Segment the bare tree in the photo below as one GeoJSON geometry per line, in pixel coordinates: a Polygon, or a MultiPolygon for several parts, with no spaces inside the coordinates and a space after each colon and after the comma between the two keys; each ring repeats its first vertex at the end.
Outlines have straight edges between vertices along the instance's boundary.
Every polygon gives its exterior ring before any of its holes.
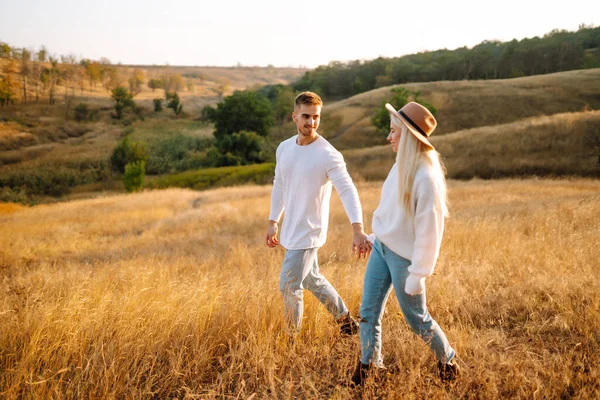
{"type": "Polygon", "coordinates": [[[144,72],[140,69],[136,68],[132,73],[128,81],[130,89],[130,92],[134,94],[135,95],[139,94],[141,91],[142,86],[145,82],[145,77],[144,72]]]}
{"type": "Polygon", "coordinates": [[[43,70],[43,81],[48,88],[48,104],[52,106],[55,102],[55,93],[56,87],[60,79],[60,73],[58,65],[58,60],[50,55],[49,60],[51,65],[43,70]]]}
{"type": "Polygon", "coordinates": [[[19,72],[21,76],[22,80],[22,86],[23,90],[22,103],[27,104],[28,99],[27,95],[28,83],[28,78],[31,73],[31,51],[27,49],[23,48],[20,55],[21,63],[21,67],[19,72]]]}
{"type": "Polygon", "coordinates": [[[105,65],[102,70],[103,72],[102,79],[102,83],[104,87],[108,92],[115,88],[121,86],[122,78],[117,68],[105,65]]]}

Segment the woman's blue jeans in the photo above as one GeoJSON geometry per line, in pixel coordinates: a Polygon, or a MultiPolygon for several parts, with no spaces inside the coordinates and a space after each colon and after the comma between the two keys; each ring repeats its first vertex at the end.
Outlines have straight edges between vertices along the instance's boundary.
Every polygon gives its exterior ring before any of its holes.
{"type": "Polygon", "coordinates": [[[403,314],[406,321],[413,331],[423,339],[433,351],[438,361],[445,363],[450,361],[455,355],[455,351],[450,345],[444,333],[440,327],[431,317],[426,306],[426,291],[419,295],[411,296],[405,292],[405,281],[409,274],[408,268],[411,264],[411,261],[399,256],[383,244],[380,240],[376,238],[364,277],[364,286],[360,314],[361,318],[360,323],[361,363],[367,364],[384,365],[381,353],[381,324],[385,306],[393,286],[403,314]]]}

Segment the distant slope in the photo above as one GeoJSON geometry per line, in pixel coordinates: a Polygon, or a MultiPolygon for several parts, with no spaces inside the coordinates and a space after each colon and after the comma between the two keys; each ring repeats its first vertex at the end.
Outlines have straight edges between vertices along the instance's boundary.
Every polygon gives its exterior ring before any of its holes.
{"type": "Polygon", "coordinates": [[[385,136],[377,133],[370,121],[375,109],[384,101],[389,98],[391,89],[395,87],[403,87],[421,92],[421,98],[433,104],[439,110],[437,114],[438,124],[436,135],[442,135],[461,130],[514,122],[524,118],[568,112],[600,109],[600,69],[589,69],[528,77],[502,80],[472,81],[451,81],[403,84],[381,88],[355,96],[339,102],[325,105],[324,109],[321,133],[340,149],[361,148],[385,143],[385,136]]]}
{"type": "MultiPolygon", "coordinates": [[[[443,157],[449,178],[466,179],[475,177],[486,178],[495,178],[533,175],[542,176],[581,176],[600,177],[600,110],[596,111],[558,114],[551,116],[529,118],[505,124],[468,129],[445,135],[433,135],[431,141],[443,157]]],[[[350,173],[357,179],[378,180],[385,179],[395,160],[394,155],[389,145],[362,149],[346,150],[344,154],[350,173]]]]}

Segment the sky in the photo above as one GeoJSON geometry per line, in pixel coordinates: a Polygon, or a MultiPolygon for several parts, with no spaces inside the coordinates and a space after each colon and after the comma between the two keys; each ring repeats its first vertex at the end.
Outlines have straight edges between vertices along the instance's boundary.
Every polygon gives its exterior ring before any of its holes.
{"type": "Polygon", "coordinates": [[[450,1],[329,0],[311,1],[260,0],[248,1],[216,0],[182,0],[170,2],[165,0],[0,0],[0,41],[16,47],[24,47],[37,50],[44,44],[51,54],[60,55],[74,54],[78,57],[96,60],[105,57],[116,63],[144,65],[247,66],[307,67],[312,68],[334,61],[368,60],[380,57],[394,57],[423,51],[473,46],[485,40],[507,41],[543,35],[554,29],[577,30],[580,24],[599,26],[600,22],[600,0],[572,0],[558,2],[554,0],[450,1]]]}

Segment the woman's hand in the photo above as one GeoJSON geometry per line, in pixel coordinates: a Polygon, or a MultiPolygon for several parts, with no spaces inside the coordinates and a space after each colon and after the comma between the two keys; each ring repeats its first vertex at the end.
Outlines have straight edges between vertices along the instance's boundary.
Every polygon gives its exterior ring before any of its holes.
{"type": "Polygon", "coordinates": [[[423,293],[425,288],[425,278],[411,273],[406,279],[405,288],[405,292],[410,295],[419,295],[423,293]]]}

